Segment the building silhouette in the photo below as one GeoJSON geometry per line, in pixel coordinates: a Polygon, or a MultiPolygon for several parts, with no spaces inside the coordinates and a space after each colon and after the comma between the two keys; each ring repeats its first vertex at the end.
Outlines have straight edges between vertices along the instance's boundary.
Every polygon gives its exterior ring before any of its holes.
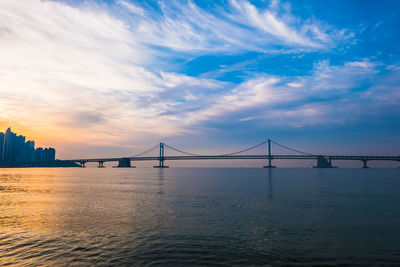
{"type": "Polygon", "coordinates": [[[34,141],[26,141],[26,137],[12,132],[10,127],[4,132],[6,133],[0,132],[0,166],[6,167],[10,167],[39,166],[50,166],[54,165],[56,152],[54,148],[42,148],[40,147],[35,149],[35,145],[34,141]]]}

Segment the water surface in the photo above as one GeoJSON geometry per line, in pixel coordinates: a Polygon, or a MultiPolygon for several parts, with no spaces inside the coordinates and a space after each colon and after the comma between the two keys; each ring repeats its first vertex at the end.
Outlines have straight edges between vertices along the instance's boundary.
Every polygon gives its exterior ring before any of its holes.
{"type": "Polygon", "coordinates": [[[400,264],[400,169],[242,169],[226,168],[115,169],[110,168],[100,169],[34,168],[30,169],[0,169],[0,265],[12,264],[21,265],[163,265],[226,265],[353,265],[400,264]]]}

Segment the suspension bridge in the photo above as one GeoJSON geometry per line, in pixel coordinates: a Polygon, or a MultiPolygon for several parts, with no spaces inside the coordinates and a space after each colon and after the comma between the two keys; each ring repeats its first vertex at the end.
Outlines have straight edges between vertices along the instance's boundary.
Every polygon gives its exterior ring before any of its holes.
{"type": "Polygon", "coordinates": [[[227,154],[213,155],[203,155],[186,152],[164,143],[160,143],[151,148],[133,156],[128,157],[98,158],[78,159],[62,160],[65,162],[73,162],[79,164],[81,167],[85,167],[85,164],[91,162],[97,162],[99,168],[105,167],[104,162],[118,162],[117,167],[134,167],[131,162],[148,161],[155,161],[159,163],[153,168],[168,168],[165,161],[188,160],[257,160],[265,160],[266,164],[263,168],[276,168],[272,163],[273,160],[316,160],[315,168],[334,168],[332,164],[332,160],[344,160],[361,161],[363,164],[363,168],[368,168],[367,161],[400,161],[400,156],[379,156],[363,155],[359,156],[349,155],[319,155],[303,152],[280,144],[269,139],[261,143],[242,150],[227,154]]]}

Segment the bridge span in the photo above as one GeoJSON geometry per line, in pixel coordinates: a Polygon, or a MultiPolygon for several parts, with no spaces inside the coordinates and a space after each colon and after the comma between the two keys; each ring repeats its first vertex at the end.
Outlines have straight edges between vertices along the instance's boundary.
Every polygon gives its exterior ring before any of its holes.
{"type": "Polygon", "coordinates": [[[104,162],[118,162],[118,167],[135,167],[130,163],[141,161],[155,161],[159,163],[153,167],[157,168],[168,168],[164,161],[189,160],[238,160],[265,159],[267,164],[263,168],[276,168],[272,164],[272,160],[317,160],[316,168],[334,168],[331,161],[344,160],[360,161],[363,162],[363,168],[368,168],[367,161],[396,161],[400,162],[400,156],[384,156],[362,155],[318,155],[304,152],[287,147],[269,139],[266,141],[243,150],[227,154],[215,155],[203,155],[195,154],[183,151],[163,143],[158,144],[153,147],[134,156],[126,157],[97,158],[75,159],[63,160],[66,162],[72,162],[80,164],[81,167],[85,167],[85,164],[91,162],[97,162],[99,168],[104,167],[104,162]]]}

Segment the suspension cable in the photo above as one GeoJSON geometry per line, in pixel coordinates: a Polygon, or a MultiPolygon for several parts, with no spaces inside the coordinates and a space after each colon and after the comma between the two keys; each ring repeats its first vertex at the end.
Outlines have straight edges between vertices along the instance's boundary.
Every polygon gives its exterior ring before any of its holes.
{"type": "MultiPolygon", "coordinates": [[[[262,146],[268,143],[268,140],[265,141],[258,144],[242,150],[231,153],[216,155],[217,156],[229,156],[243,153],[251,150],[255,148],[260,147],[262,151],[262,146]]],[[[304,152],[294,149],[287,147],[276,142],[272,140],[271,141],[271,142],[279,147],[298,153],[306,155],[315,155],[313,154],[304,152]]],[[[203,155],[186,152],[171,146],[164,144],[164,146],[173,150],[179,153],[182,153],[186,155],[193,156],[203,156],[203,155]]],[[[159,147],[159,145],[158,144],[153,147],[134,156],[135,157],[141,156],[159,147]]]]}
{"type": "Polygon", "coordinates": [[[155,149],[159,147],[159,144],[155,145],[155,146],[151,148],[136,155],[133,157],[138,157],[143,155],[149,152],[150,152],[155,149]]]}
{"type": "Polygon", "coordinates": [[[259,146],[261,146],[267,143],[269,141],[265,141],[263,142],[258,144],[246,149],[239,151],[227,154],[220,155],[222,156],[226,156],[238,154],[245,152],[246,152],[255,148],[259,146]]]}
{"type": "Polygon", "coordinates": [[[271,142],[281,147],[295,152],[306,155],[315,155],[313,154],[304,152],[290,148],[280,144],[272,140],[271,141],[271,142]]]}
{"type": "Polygon", "coordinates": [[[169,148],[177,152],[192,156],[202,156],[198,154],[195,154],[183,151],[170,146],[166,144],[164,144],[164,146],[169,148]]]}
{"type": "MultiPolygon", "coordinates": [[[[268,142],[269,141],[265,141],[263,142],[248,148],[238,151],[231,153],[216,155],[217,156],[228,156],[243,153],[258,147],[260,147],[268,142]]],[[[170,146],[166,144],[165,145],[165,146],[171,149],[176,151],[177,152],[192,156],[202,156],[202,155],[186,152],[175,148],[170,146]]]]}

